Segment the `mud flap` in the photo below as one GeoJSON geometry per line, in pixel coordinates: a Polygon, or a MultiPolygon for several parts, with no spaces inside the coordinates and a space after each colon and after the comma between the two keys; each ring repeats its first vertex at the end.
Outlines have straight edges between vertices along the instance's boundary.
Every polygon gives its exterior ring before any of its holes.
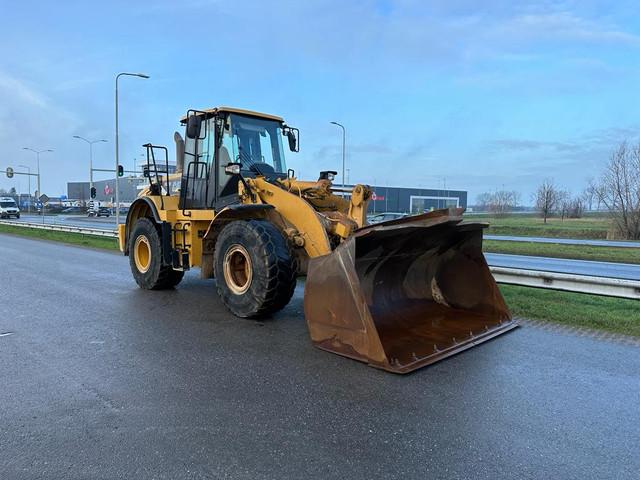
{"type": "Polygon", "coordinates": [[[304,310],[312,342],[319,348],[352,358],[395,373],[406,373],[442,359],[492,338],[517,326],[513,320],[482,253],[482,231],[486,224],[476,223],[462,223],[462,209],[436,211],[421,215],[364,227],[328,255],[311,259],[305,285],[304,310]]]}

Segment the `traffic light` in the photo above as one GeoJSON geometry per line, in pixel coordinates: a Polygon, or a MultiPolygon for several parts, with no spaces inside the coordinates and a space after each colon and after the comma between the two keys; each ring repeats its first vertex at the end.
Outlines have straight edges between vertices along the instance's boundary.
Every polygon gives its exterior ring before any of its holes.
{"type": "Polygon", "coordinates": [[[97,192],[96,187],[92,186],[90,190],[90,196],[92,199],[96,198],[96,196],[97,192]]]}
{"type": "Polygon", "coordinates": [[[118,168],[117,173],[118,177],[123,177],[124,175],[124,167],[122,165],[118,165],[118,168]]]}

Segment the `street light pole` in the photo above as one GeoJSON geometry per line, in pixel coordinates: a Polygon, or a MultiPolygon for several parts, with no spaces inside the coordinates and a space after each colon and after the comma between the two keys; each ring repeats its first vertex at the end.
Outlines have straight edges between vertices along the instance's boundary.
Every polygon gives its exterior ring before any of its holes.
{"type": "MultiPolygon", "coordinates": [[[[53,149],[45,149],[40,151],[27,147],[23,147],[23,150],[27,150],[36,153],[37,163],[37,191],[39,196],[43,195],[42,194],[41,189],[41,185],[40,180],[41,182],[40,168],[39,159],[40,153],[49,152],[53,152],[53,149]]],[[[44,217],[44,205],[41,205],[41,212],[43,219],[44,217]]]]}
{"type": "MultiPolygon", "coordinates": [[[[74,135],[73,138],[79,139],[84,141],[89,144],[90,155],[89,160],[89,193],[93,188],[93,174],[92,153],[92,145],[95,143],[106,142],[108,141],[104,139],[96,140],[89,140],[83,137],[78,135],[74,135]]],[[[90,194],[91,197],[91,192],[90,194]]]]}
{"type": "Polygon", "coordinates": [[[344,189],[345,185],[345,163],[346,141],[346,132],[345,127],[341,124],[334,121],[330,122],[330,123],[340,127],[341,128],[342,128],[343,137],[342,152],[342,186],[344,189]]]}
{"type": "Polygon", "coordinates": [[[122,72],[117,74],[115,80],[115,191],[116,213],[116,223],[117,229],[119,224],[119,179],[118,175],[119,165],[119,137],[118,114],[118,81],[121,76],[128,76],[137,77],[145,79],[149,79],[148,75],[140,73],[134,73],[122,72]]]}
{"type": "Polygon", "coordinates": [[[31,203],[32,199],[31,194],[31,187],[30,182],[31,176],[30,167],[25,165],[17,165],[22,168],[26,168],[28,172],[28,190],[29,196],[28,213],[30,213],[31,207],[31,203]]]}

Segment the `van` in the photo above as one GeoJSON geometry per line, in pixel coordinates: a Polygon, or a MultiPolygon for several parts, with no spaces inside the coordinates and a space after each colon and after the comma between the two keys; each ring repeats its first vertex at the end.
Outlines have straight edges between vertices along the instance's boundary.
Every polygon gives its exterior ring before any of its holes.
{"type": "Polygon", "coordinates": [[[10,197],[0,197],[0,218],[9,218],[11,217],[20,218],[20,211],[14,199],[10,197]]]}

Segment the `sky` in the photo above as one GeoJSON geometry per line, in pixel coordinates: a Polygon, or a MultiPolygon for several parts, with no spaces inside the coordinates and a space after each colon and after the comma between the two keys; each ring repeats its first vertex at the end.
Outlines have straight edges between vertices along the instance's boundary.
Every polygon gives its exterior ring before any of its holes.
{"type": "MultiPolygon", "coordinates": [[[[612,150],[622,141],[638,142],[640,125],[640,19],[635,1],[499,1],[327,0],[291,1],[227,0],[83,1],[0,1],[0,169],[36,170],[36,156],[22,147],[55,150],[41,155],[42,191],[50,196],[66,193],[66,181],[88,181],[88,146],[72,136],[109,140],[94,146],[94,168],[114,168],[114,79],[117,72],[144,72],[150,79],[123,77],[120,84],[120,159],[131,170],[147,142],[168,146],[173,152],[173,131],[180,131],[179,118],[189,109],[228,105],[276,114],[301,130],[300,152],[288,155],[287,164],[301,177],[315,180],[320,170],[341,170],[342,132],[331,121],[346,125],[348,180],[352,183],[468,190],[472,204],[477,194],[503,189],[520,191],[523,204],[529,204],[536,185],[546,178],[577,195],[601,172],[612,150]]],[[[27,191],[27,178],[1,176],[0,188],[27,191]]]]}

